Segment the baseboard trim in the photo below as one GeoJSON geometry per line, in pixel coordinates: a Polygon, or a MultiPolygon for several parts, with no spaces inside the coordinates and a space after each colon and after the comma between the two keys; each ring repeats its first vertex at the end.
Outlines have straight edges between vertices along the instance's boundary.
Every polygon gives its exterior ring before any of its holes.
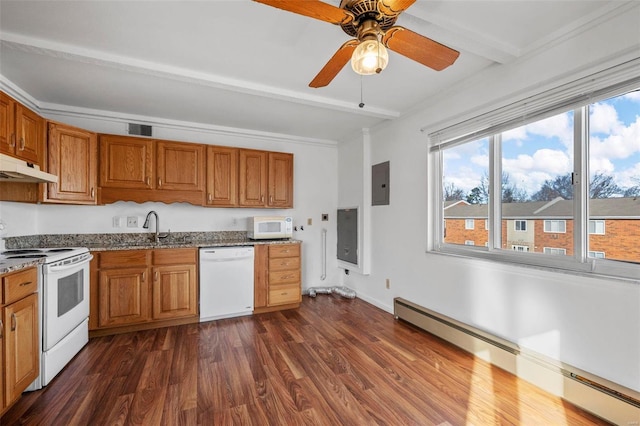
{"type": "Polygon", "coordinates": [[[394,314],[396,318],[405,321],[441,338],[488,362],[501,368],[537,386],[542,389],[602,418],[617,425],[640,426],[640,393],[568,365],[549,358],[541,354],[522,348],[515,344],[401,298],[394,298],[394,314]]]}

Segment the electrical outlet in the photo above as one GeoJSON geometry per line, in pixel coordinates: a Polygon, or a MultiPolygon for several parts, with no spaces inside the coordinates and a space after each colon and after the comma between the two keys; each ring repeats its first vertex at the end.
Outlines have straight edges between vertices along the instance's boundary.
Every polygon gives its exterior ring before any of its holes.
{"type": "Polygon", "coordinates": [[[308,218],[307,221],[307,225],[311,226],[312,224],[312,218],[308,218]]]}
{"type": "Polygon", "coordinates": [[[121,217],[117,216],[114,216],[112,219],[112,225],[114,228],[118,228],[122,227],[122,224],[121,217]]]}
{"type": "Polygon", "coordinates": [[[132,228],[137,228],[138,226],[138,217],[136,216],[128,216],[127,219],[127,227],[132,228]]]}
{"type": "Polygon", "coordinates": [[[385,284],[386,282],[386,288],[389,289],[390,289],[390,280],[391,279],[387,278],[385,284]]]}

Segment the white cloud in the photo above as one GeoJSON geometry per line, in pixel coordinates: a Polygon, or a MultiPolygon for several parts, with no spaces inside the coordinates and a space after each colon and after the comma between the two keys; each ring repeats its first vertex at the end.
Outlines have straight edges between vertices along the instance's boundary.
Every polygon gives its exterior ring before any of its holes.
{"type": "Polygon", "coordinates": [[[630,100],[636,102],[640,102],[640,89],[637,90],[629,93],[628,93],[622,96],[623,99],[630,100]]]}
{"type": "Polygon", "coordinates": [[[590,114],[589,124],[591,133],[615,133],[622,125],[618,118],[618,114],[613,105],[606,103],[595,103],[589,108],[590,114]]]}
{"type": "Polygon", "coordinates": [[[640,116],[637,116],[636,121],[627,126],[618,126],[615,131],[604,138],[600,138],[592,135],[590,142],[590,151],[591,161],[605,159],[625,159],[630,157],[637,153],[640,153],[640,116]]]}

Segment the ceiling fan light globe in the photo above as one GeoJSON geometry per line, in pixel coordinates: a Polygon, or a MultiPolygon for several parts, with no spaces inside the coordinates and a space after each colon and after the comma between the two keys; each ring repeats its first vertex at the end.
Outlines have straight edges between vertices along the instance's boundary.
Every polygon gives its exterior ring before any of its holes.
{"type": "Polygon", "coordinates": [[[388,52],[384,45],[375,39],[373,40],[366,40],[359,44],[352,54],[351,63],[352,69],[357,73],[361,75],[370,75],[381,72],[388,65],[388,52]]]}

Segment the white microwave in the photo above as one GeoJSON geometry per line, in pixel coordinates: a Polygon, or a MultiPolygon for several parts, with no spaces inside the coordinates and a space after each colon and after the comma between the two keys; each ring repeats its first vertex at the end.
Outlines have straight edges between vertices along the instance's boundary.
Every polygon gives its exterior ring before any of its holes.
{"type": "Polygon", "coordinates": [[[255,216],[248,219],[248,238],[256,240],[265,239],[278,239],[291,238],[293,235],[292,217],[276,216],[255,216]]]}

